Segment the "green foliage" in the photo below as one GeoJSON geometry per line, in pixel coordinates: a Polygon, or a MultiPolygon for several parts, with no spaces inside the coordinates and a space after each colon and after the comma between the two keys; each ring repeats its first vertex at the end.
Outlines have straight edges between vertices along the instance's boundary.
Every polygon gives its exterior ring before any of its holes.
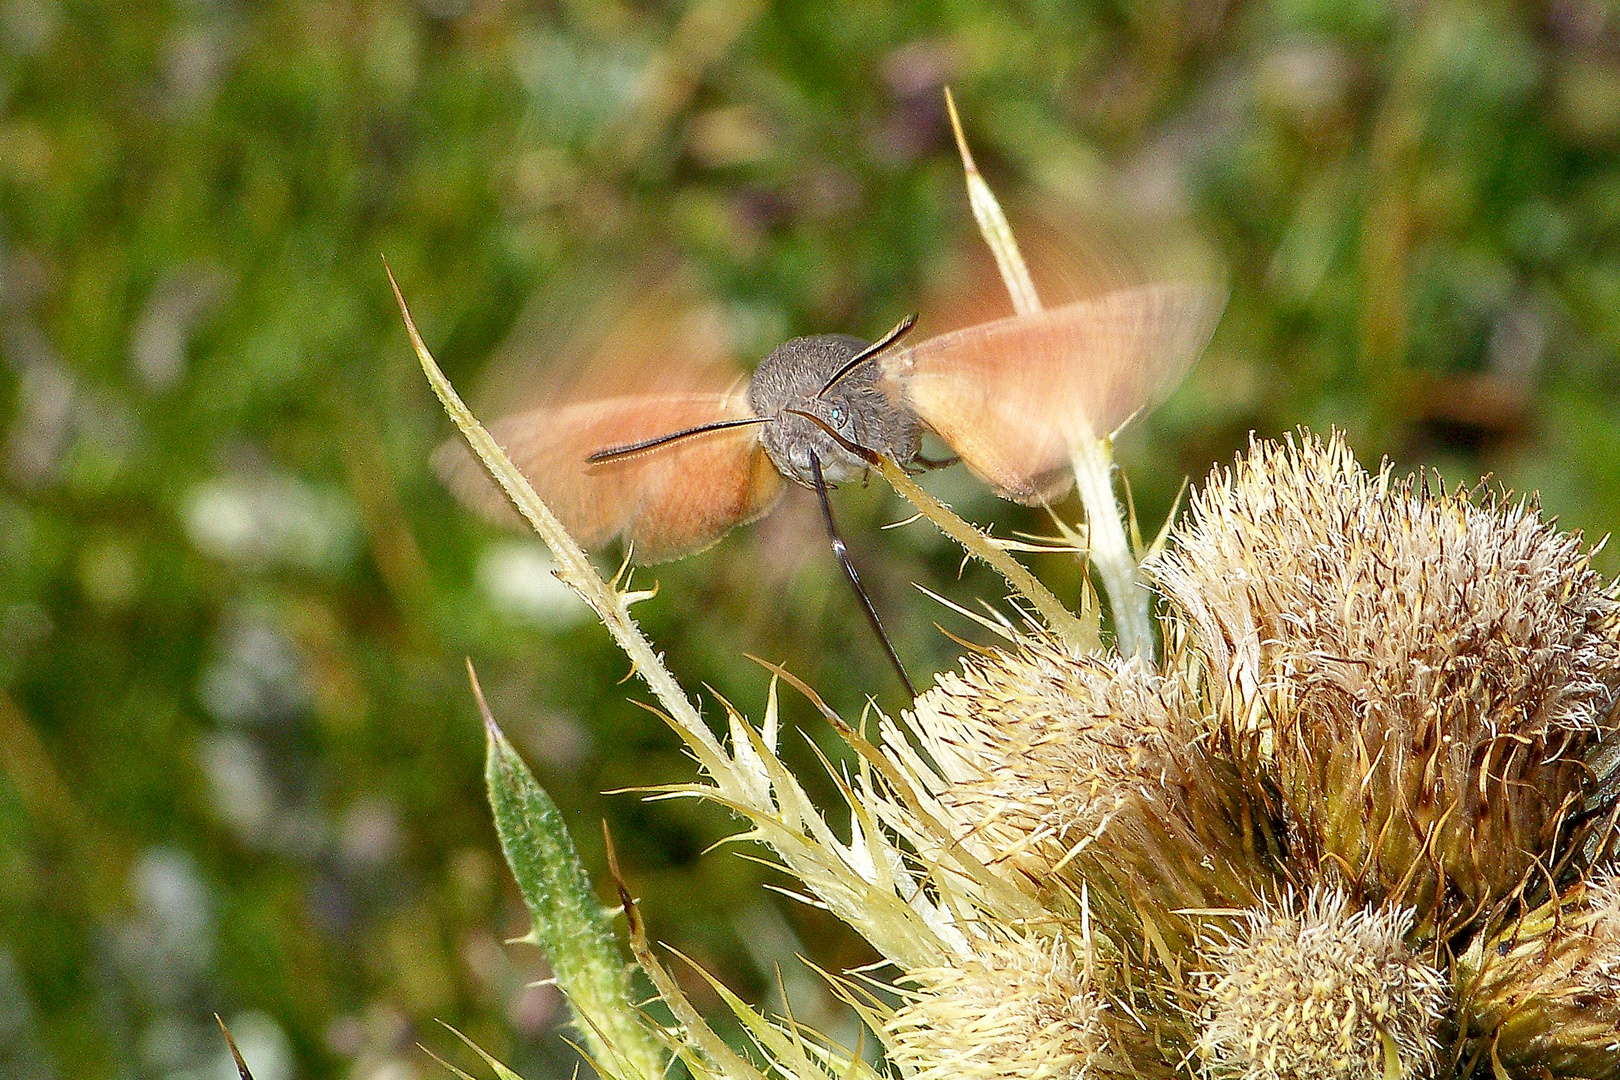
{"type": "Polygon", "coordinates": [[[630,968],[622,956],[606,912],[597,900],[559,810],[497,726],[480,699],[488,738],[485,779],[500,845],[533,921],[528,941],[541,949],[554,969],[556,980],[576,1015],[575,1028],[594,1059],[611,1075],[651,1078],[663,1076],[664,1055],[641,1022],[632,1002],[630,968]]]}
{"type": "MultiPolygon", "coordinates": [[[[981,167],[1010,206],[1077,207],[1134,240],[1181,216],[1227,270],[1233,297],[1212,349],[1182,391],[1118,447],[1143,524],[1153,532],[1182,483],[1262,433],[1341,424],[1361,454],[1539,490],[1563,526],[1602,535],[1620,521],[1620,75],[1615,18],[1603,4],[1148,3],[633,4],[585,0],[523,5],[474,0],[14,1],[0,4],[0,1073],[25,1077],[196,1076],[225,1062],[210,1012],[223,1014],[260,1079],[297,1076],[436,1075],[416,1041],[471,1066],[440,1017],[530,1077],[569,1075],[575,1055],[552,1037],[559,1007],[530,951],[500,945],[527,922],[482,809],[479,737],[462,658],[475,657],[495,710],[569,821],[600,881],[599,819],[608,819],[650,928],[754,1002],[772,994],[779,961],[798,1017],[835,1034],[841,1012],[791,958],[802,951],[831,969],[870,958],[820,912],[761,900],[760,869],[702,853],[733,826],[710,808],[600,792],[692,777],[666,726],[631,703],[622,655],[572,598],[552,592],[534,542],[495,535],[456,510],[424,466],[449,429],[413,362],[379,263],[387,255],[444,370],[481,413],[518,405],[640,267],[682,265],[733,315],[745,364],[793,332],[879,332],[960,282],[974,236],[939,88],[953,84],[981,167]]],[[[852,716],[868,691],[897,708],[894,686],[827,554],[811,504],[791,500],[775,515],[695,558],[635,576],[662,589],[636,613],[686,686],[706,684],[758,716],[766,679],[744,651],[784,663],[852,716]]],[[[915,580],[970,608],[1005,588],[923,525],[878,532],[906,511],[878,484],[837,496],[852,549],[914,674],[947,668],[974,624],[913,593],[915,580]]],[[[924,482],[971,520],[1046,533],[1050,524],[947,471],[924,482]]],[[[1080,592],[1065,559],[1031,560],[1065,602],[1080,592]]],[[[784,721],[831,749],[810,708],[785,696],[784,721]]],[[[812,764],[812,748],[790,735],[782,751],[812,764]]]]}

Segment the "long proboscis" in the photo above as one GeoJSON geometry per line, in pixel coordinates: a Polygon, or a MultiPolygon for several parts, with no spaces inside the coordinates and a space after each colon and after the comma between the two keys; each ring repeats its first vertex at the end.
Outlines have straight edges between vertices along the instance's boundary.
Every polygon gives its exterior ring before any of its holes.
{"type": "Polygon", "coordinates": [[[915,700],[917,692],[894,645],[882,623],[875,606],[860,580],[858,572],[848,552],[846,544],[838,530],[832,510],[827,487],[819,457],[812,453],[810,459],[815,490],[819,500],[825,524],[834,554],[854,591],[869,623],[910,697],[915,700]]]}
{"type": "Polygon", "coordinates": [[[748,417],[708,423],[633,443],[610,447],[592,453],[585,458],[587,464],[599,464],[618,460],[652,450],[686,438],[712,432],[769,422],[771,417],[748,417]]]}
{"type": "Polygon", "coordinates": [[[863,349],[843,365],[821,388],[816,395],[817,399],[823,397],[838,383],[862,364],[875,357],[903,337],[916,323],[917,315],[913,313],[908,315],[886,334],[875,342],[863,349]]]}
{"type": "Polygon", "coordinates": [[[867,465],[876,467],[880,463],[881,455],[875,450],[853,441],[843,435],[822,419],[809,412],[797,409],[788,408],[783,410],[785,414],[797,416],[809,421],[821,430],[845,450],[863,460],[867,465]]]}

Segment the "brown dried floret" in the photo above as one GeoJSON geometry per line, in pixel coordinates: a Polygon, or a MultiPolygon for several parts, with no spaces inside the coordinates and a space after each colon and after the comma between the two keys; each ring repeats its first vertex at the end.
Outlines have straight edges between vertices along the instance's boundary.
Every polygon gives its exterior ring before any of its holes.
{"type": "Polygon", "coordinates": [[[1573,845],[1565,826],[1593,795],[1593,777],[1583,759],[1613,730],[1620,679],[1620,607],[1613,587],[1592,571],[1584,544],[1541,521],[1532,505],[1430,491],[1426,483],[1362,470],[1338,436],[1326,444],[1310,436],[1283,444],[1257,442],[1235,468],[1213,476],[1154,572],[1231,688],[1222,710],[1236,740],[1248,739],[1275,774],[1292,852],[1319,878],[1353,885],[1374,901],[1387,898],[1419,907],[1419,919],[1455,930],[1513,892],[1536,861],[1573,845]]]}

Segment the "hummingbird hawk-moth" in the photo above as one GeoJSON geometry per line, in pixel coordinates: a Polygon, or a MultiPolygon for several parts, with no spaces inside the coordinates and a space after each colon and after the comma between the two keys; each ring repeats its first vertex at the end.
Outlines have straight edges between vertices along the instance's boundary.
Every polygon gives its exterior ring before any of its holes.
{"type": "MultiPolygon", "coordinates": [[[[904,340],[911,318],[873,344],[844,334],[792,338],[767,355],[750,378],[723,392],[632,392],[532,410],[497,421],[488,429],[559,519],[588,548],[623,538],[638,563],[660,562],[705,549],[731,529],[768,513],[789,480],[817,491],[836,554],[907,687],[911,687],[836,531],[826,489],[864,475],[876,453],[907,467],[936,465],[919,456],[921,435],[932,431],[999,496],[1028,505],[1049,504],[1072,485],[1071,447],[1076,438],[1106,435],[1171,389],[1206,344],[1223,303],[1220,291],[1194,283],[1158,283],[1118,289],[1066,305],[971,326],[912,343],[904,340]]],[[[505,496],[463,446],[449,443],[435,455],[439,475],[468,504],[491,515],[508,510],[505,496]]]]}

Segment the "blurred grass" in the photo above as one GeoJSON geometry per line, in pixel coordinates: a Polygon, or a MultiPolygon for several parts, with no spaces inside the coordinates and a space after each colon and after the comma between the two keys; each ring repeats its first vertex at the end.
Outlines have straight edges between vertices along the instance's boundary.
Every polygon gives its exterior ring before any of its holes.
{"type": "MultiPolygon", "coordinates": [[[[387,254],[445,371],[466,391],[522,384],[605,293],[649,263],[684,266],[726,308],[751,360],[792,332],[876,332],[951,287],[974,243],[939,93],[954,84],[981,164],[1004,195],[1142,235],[1190,230],[1227,269],[1234,295],[1213,348],[1183,390],[1125,441],[1121,454],[1143,522],[1156,526],[1183,480],[1229,458],[1249,432],[1340,424],[1362,455],[1537,490],[1565,525],[1604,535],[1620,516],[1620,20],[1597,0],[1533,4],[1213,3],[573,4],[8,0],[0,5],[0,988],[0,1074],[25,1078],[225,1076],[212,1010],[230,1020],[260,1078],[437,1075],[415,1041],[452,1053],[440,1017],[536,1078],[572,1070],[533,952],[500,945],[523,921],[480,796],[481,738],[460,661],[475,657],[496,711],[565,810],[593,868],[607,818],[654,931],[756,998],[772,995],[781,962],[801,1020],[831,1006],[792,954],[836,965],[865,958],[818,913],[768,898],[761,868],[704,850],[730,828],[716,813],[600,791],[687,778],[690,766],[655,719],[626,701],[623,661],[571,600],[548,591],[533,546],[494,534],[460,513],[426,473],[425,456],[447,430],[408,353],[380,266],[387,254]]],[[[895,688],[827,554],[810,503],[796,501],[691,561],[656,568],[663,592],[640,613],[679,675],[758,713],[765,681],[744,650],[787,662],[851,715],[869,691],[894,708],[895,688]]],[[[919,526],[879,533],[901,510],[877,487],[841,492],[837,507],[902,651],[919,669],[948,666],[956,648],[930,624],[972,630],[908,588],[915,579],[963,601],[1000,592],[919,526]]],[[[948,473],[929,482],[970,516],[1008,530],[1042,523],[948,473]]],[[[1072,598],[1074,570],[1045,558],[1035,567],[1072,598]]]]}

